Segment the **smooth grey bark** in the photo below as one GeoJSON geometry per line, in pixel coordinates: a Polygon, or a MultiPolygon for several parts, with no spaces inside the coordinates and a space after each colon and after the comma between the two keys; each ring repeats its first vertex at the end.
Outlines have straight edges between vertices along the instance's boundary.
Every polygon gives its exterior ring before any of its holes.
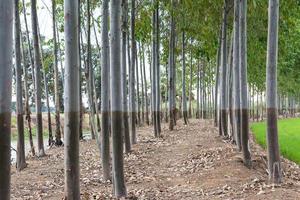
{"type": "Polygon", "coordinates": [[[280,154],[278,140],[277,114],[277,71],[278,49],[278,32],[279,10],[279,0],[269,0],[269,6],[268,29],[268,37],[267,60],[267,68],[266,72],[267,74],[266,85],[267,107],[267,141],[268,159],[269,179],[274,183],[280,183],[282,180],[282,176],[280,160],[280,154]]]}
{"type": "Polygon", "coordinates": [[[241,130],[240,123],[241,125],[240,98],[240,46],[240,42],[239,38],[240,36],[240,20],[239,22],[240,14],[240,0],[235,0],[234,3],[234,30],[233,51],[233,103],[234,133],[235,140],[237,144],[239,150],[240,152],[242,147],[241,144],[241,130]]]}
{"type": "Polygon", "coordinates": [[[188,114],[189,118],[192,118],[192,90],[193,74],[193,59],[192,46],[193,40],[191,40],[191,44],[190,57],[190,75],[189,82],[190,80],[189,87],[189,107],[188,114]]]}
{"type": "Polygon", "coordinates": [[[172,130],[173,130],[176,122],[176,117],[175,98],[174,96],[175,92],[175,63],[174,56],[175,40],[175,30],[174,11],[174,1],[172,1],[171,21],[170,24],[170,32],[169,51],[169,68],[168,72],[169,92],[168,96],[169,98],[169,129],[172,130]]]}
{"type": "Polygon", "coordinates": [[[196,118],[199,119],[200,117],[200,62],[198,58],[197,69],[197,101],[196,114],[196,118]]]}
{"type": "Polygon", "coordinates": [[[136,75],[136,89],[137,99],[136,97],[137,105],[137,122],[138,126],[141,126],[141,103],[140,98],[141,98],[140,94],[140,90],[139,75],[139,63],[140,65],[139,61],[138,56],[139,53],[137,47],[137,42],[135,42],[135,50],[136,54],[134,55],[136,55],[135,59],[136,63],[135,68],[136,66],[136,70],[135,73],[136,71],[135,77],[136,75]]]}
{"type": "MultiPolygon", "coordinates": [[[[151,90],[151,97],[152,107],[151,105],[152,113],[152,119],[154,130],[154,134],[156,138],[158,134],[158,132],[157,134],[156,113],[156,94],[157,96],[156,88],[157,90],[156,83],[156,58],[157,60],[156,51],[156,25],[155,27],[156,21],[156,9],[154,9],[152,15],[152,49],[151,54],[152,52],[151,67],[151,90]]],[[[153,3],[155,6],[156,2],[156,1],[154,0],[153,3]]]]}
{"type": "Polygon", "coordinates": [[[64,106],[65,110],[64,115],[64,141],[65,145],[64,147],[65,185],[65,199],[80,200],[80,188],[79,179],[80,175],[79,160],[79,133],[80,111],[80,98],[79,91],[80,93],[79,65],[80,57],[79,59],[78,40],[78,27],[79,29],[78,20],[78,1],[70,0],[65,0],[64,3],[65,35],[65,56],[64,101],[64,106]]]}
{"type": "Polygon", "coordinates": [[[127,44],[128,24],[128,0],[122,0],[122,52],[121,56],[122,66],[121,71],[122,69],[122,75],[121,79],[122,83],[123,109],[123,116],[124,132],[124,136],[125,152],[128,153],[131,151],[130,134],[129,128],[128,103],[127,99],[128,95],[127,88],[127,53],[126,55],[127,49],[127,44]]]}
{"type": "Polygon", "coordinates": [[[42,104],[41,100],[42,96],[41,77],[41,65],[42,67],[41,61],[40,50],[39,46],[38,25],[37,17],[36,0],[31,0],[31,9],[32,17],[31,15],[32,27],[32,35],[34,46],[34,52],[35,84],[35,98],[36,110],[37,130],[38,154],[39,158],[45,156],[44,146],[43,139],[43,127],[42,122],[43,124],[42,117],[42,104]]]}
{"type": "Polygon", "coordinates": [[[109,120],[110,115],[109,100],[110,100],[109,95],[110,86],[109,81],[110,76],[109,53],[109,47],[108,24],[108,20],[109,14],[108,12],[109,0],[103,0],[101,10],[102,14],[101,29],[102,29],[101,36],[102,43],[101,50],[102,48],[101,59],[101,119],[102,117],[101,124],[102,129],[101,140],[101,156],[102,162],[103,176],[104,180],[108,180],[111,178],[110,171],[110,146],[109,142],[110,132],[110,118],[109,120]]]}
{"type": "Polygon", "coordinates": [[[220,104],[221,122],[220,120],[221,126],[221,130],[220,135],[226,136],[228,135],[227,126],[227,109],[226,105],[227,103],[226,94],[227,72],[226,67],[227,69],[227,20],[228,16],[227,12],[229,0],[224,0],[223,20],[222,29],[222,33],[221,52],[221,71],[220,98],[220,104]]]}
{"type": "Polygon", "coordinates": [[[161,112],[161,98],[160,79],[160,28],[159,23],[160,25],[159,16],[159,1],[157,0],[155,6],[155,36],[155,44],[156,42],[155,49],[155,57],[156,55],[155,64],[155,69],[156,67],[155,73],[156,79],[155,83],[156,87],[156,99],[155,112],[156,112],[155,116],[157,133],[157,137],[160,137],[161,135],[161,116],[160,118],[161,112]]]}
{"type": "Polygon", "coordinates": [[[121,20],[121,1],[117,0],[110,0],[110,30],[111,35],[110,46],[110,62],[111,66],[110,75],[111,75],[110,84],[112,88],[111,93],[111,115],[112,149],[112,172],[114,189],[114,193],[117,198],[124,197],[127,195],[125,184],[124,173],[123,148],[123,126],[119,124],[121,123],[123,118],[122,97],[121,71],[121,20]]]}
{"type": "Polygon", "coordinates": [[[187,126],[188,122],[187,110],[186,93],[186,70],[185,53],[186,48],[185,39],[185,32],[183,29],[182,36],[182,112],[185,126],[186,124],[187,126]]]}
{"type": "Polygon", "coordinates": [[[141,99],[140,97],[141,101],[141,121],[143,125],[145,122],[145,92],[144,85],[143,68],[143,55],[142,55],[143,53],[141,47],[141,43],[138,43],[138,47],[140,54],[139,52],[140,58],[140,72],[141,88],[141,99]]]}
{"type": "Polygon", "coordinates": [[[247,12],[247,0],[241,0],[240,9],[240,69],[241,67],[240,74],[240,83],[241,91],[240,95],[241,105],[241,140],[243,156],[244,163],[249,169],[252,165],[251,158],[249,147],[249,116],[248,99],[247,76],[247,20],[246,16],[247,12]]]}
{"type": "Polygon", "coordinates": [[[220,74],[220,69],[221,53],[221,49],[222,33],[222,29],[220,28],[218,47],[217,54],[216,72],[215,79],[215,92],[214,97],[215,101],[214,112],[214,126],[217,127],[218,125],[219,114],[218,109],[218,98],[220,83],[219,84],[220,74]]]}
{"type": "Polygon", "coordinates": [[[16,167],[17,165],[17,170],[20,171],[26,167],[25,154],[24,130],[24,120],[23,103],[22,78],[22,74],[21,55],[20,34],[20,26],[19,5],[19,0],[15,0],[14,3],[14,42],[15,46],[14,50],[15,54],[15,58],[16,78],[16,83],[17,103],[16,107],[17,123],[18,136],[17,149],[17,160],[16,167]]]}
{"type": "Polygon", "coordinates": [[[86,59],[87,59],[86,63],[87,63],[86,67],[87,89],[88,96],[89,112],[89,121],[92,135],[92,139],[96,139],[97,132],[95,124],[95,108],[93,98],[93,74],[91,54],[91,19],[90,21],[91,17],[92,14],[90,8],[90,0],[88,0],[86,1],[87,7],[87,22],[86,26],[87,32],[87,55],[86,59]]]}
{"type": "Polygon", "coordinates": [[[53,143],[52,127],[51,118],[51,113],[49,100],[49,96],[48,83],[47,85],[48,81],[48,78],[45,72],[45,70],[43,70],[44,86],[46,98],[47,113],[48,123],[48,133],[49,131],[48,140],[48,144],[50,147],[53,143]]]}
{"type": "MultiPolygon", "coordinates": [[[[29,139],[30,149],[32,156],[35,156],[35,150],[33,142],[32,132],[31,123],[31,115],[29,103],[29,97],[28,80],[28,72],[27,67],[28,69],[29,65],[27,65],[25,57],[26,53],[26,51],[23,44],[23,39],[21,48],[22,46],[23,57],[22,55],[23,60],[23,64],[24,82],[24,91],[25,103],[24,101],[25,109],[25,118],[27,122],[28,129],[28,133],[29,139]]],[[[22,35],[21,38],[23,38],[22,35]]]]}
{"type": "Polygon", "coordinates": [[[14,1],[8,0],[0,0],[0,65],[0,139],[0,194],[1,200],[10,200],[10,188],[11,150],[11,108],[12,86],[12,70],[13,66],[12,62],[13,48],[13,5],[14,1]]]}
{"type": "Polygon", "coordinates": [[[142,45],[142,54],[143,66],[143,70],[144,86],[145,84],[144,88],[145,92],[144,90],[145,98],[145,114],[146,124],[148,125],[150,124],[149,117],[149,103],[147,91],[148,90],[147,83],[146,73],[145,56],[145,50],[143,42],[142,45]]]}
{"type": "Polygon", "coordinates": [[[131,18],[130,22],[131,30],[130,34],[131,38],[131,56],[129,72],[129,99],[130,127],[131,137],[131,141],[132,145],[137,143],[136,134],[136,103],[135,84],[135,68],[136,60],[135,62],[136,56],[136,50],[135,31],[135,0],[131,0],[131,18]]]}
{"type": "Polygon", "coordinates": [[[52,26],[53,34],[53,42],[54,48],[53,46],[54,62],[54,67],[53,65],[54,71],[54,88],[55,108],[55,120],[56,124],[55,129],[55,145],[60,146],[63,144],[61,140],[61,136],[60,125],[61,127],[60,120],[60,105],[59,86],[59,81],[58,62],[58,58],[57,51],[58,47],[57,47],[56,28],[56,0],[52,0],[52,18],[53,28],[52,26]]]}

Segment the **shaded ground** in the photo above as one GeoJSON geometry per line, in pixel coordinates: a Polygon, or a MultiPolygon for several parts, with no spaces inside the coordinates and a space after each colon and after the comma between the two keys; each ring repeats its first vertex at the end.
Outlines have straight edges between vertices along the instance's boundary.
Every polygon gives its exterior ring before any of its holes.
{"type": "MultiPolygon", "coordinates": [[[[250,170],[244,167],[241,161],[241,156],[230,143],[217,136],[217,131],[209,121],[190,120],[190,126],[184,126],[180,123],[172,133],[167,130],[167,126],[163,127],[163,138],[155,140],[152,136],[152,127],[145,127],[138,130],[139,143],[133,147],[133,152],[125,157],[125,172],[129,199],[164,199],[171,200],[188,199],[192,200],[199,199],[262,199],[266,200],[281,199],[300,199],[300,171],[299,166],[289,161],[284,160],[283,164],[284,174],[284,184],[275,187],[267,183],[266,156],[260,147],[252,143],[253,164],[254,168],[250,170]]],[[[12,181],[12,199],[63,199],[63,148],[48,149],[46,158],[32,158],[28,161],[29,167],[19,174],[13,168],[12,181]]],[[[81,187],[82,199],[112,199],[111,195],[112,191],[111,184],[102,181],[101,168],[99,160],[99,154],[96,147],[95,141],[84,141],[80,143],[81,151],[81,187]]]]}

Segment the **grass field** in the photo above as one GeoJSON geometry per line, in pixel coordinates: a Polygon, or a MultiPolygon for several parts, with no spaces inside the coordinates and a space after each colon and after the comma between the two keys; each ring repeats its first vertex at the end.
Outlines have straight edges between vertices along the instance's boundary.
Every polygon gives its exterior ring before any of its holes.
{"type": "MultiPolygon", "coordinates": [[[[279,137],[280,151],[283,156],[288,159],[300,164],[300,118],[296,118],[292,119],[287,119],[279,120],[278,123],[279,137]]],[[[251,129],[258,143],[265,148],[266,148],[266,124],[265,122],[261,122],[259,123],[254,123],[251,125],[251,129]]]]}

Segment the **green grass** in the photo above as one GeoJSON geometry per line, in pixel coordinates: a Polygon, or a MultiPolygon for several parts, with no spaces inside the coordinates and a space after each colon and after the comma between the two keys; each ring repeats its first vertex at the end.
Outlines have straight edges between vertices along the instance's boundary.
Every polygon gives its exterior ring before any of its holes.
{"type": "MultiPolygon", "coordinates": [[[[288,159],[300,164],[300,118],[295,118],[291,119],[287,119],[279,120],[278,123],[279,139],[280,151],[283,156],[288,159]]],[[[263,147],[266,148],[266,122],[262,122],[258,123],[254,123],[251,125],[251,129],[253,133],[258,144],[259,144],[263,147]]]]}

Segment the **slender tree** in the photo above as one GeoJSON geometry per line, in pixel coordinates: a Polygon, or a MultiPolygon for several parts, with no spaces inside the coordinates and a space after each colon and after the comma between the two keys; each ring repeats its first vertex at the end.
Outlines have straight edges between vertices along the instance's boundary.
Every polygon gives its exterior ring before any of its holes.
{"type": "Polygon", "coordinates": [[[11,108],[12,86],[12,72],[13,38],[13,5],[14,1],[8,0],[0,0],[0,65],[0,139],[0,194],[1,200],[10,200],[10,184],[11,152],[10,148],[11,140],[11,108]]]}
{"type": "Polygon", "coordinates": [[[55,145],[60,146],[63,144],[61,140],[61,136],[60,125],[61,127],[60,120],[60,104],[59,85],[59,81],[58,62],[57,45],[56,26],[56,0],[52,0],[52,18],[53,28],[52,26],[53,34],[53,42],[54,48],[53,46],[54,62],[54,88],[55,108],[55,120],[56,124],[55,131],[55,145]]]}
{"type": "Polygon", "coordinates": [[[241,91],[240,95],[241,105],[241,136],[243,156],[245,166],[249,167],[250,168],[252,164],[251,161],[251,157],[249,149],[249,127],[248,98],[247,77],[247,22],[246,18],[247,8],[247,0],[241,0],[240,9],[241,14],[240,17],[240,68],[241,66],[240,75],[240,79],[241,91]]]}
{"type": "Polygon", "coordinates": [[[129,126],[128,114],[127,87],[127,58],[126,60],[127,45],[128,23],[128,0],[122,0],[122,52],[121,56],[122,64],[122,81],[123,109],[123,116],[124,130],[124,134],[125,152],[128,153],[131,151],[130,135],[129,126]]]}
{"type": "Polygon", "coordinates": [[[35,84],[35,99],[36,109],[37,129],[38,150],[38,156],[43,157],[41,156],[45,156],[43,137],[43,133],[42,108],[42,104],[41,100],[42,96],[41,77],[41,65],[42,67],[41,60],[39,44],[38,25],[37,17],[36,0],[31,0],[31,9],[32,17],[31,15],[32,27],[32,35],[34,46],[34,52],[35,84]]]}
{"type": "Polygon", "coordinates": [[[239,22],[240,14],[240,0],[235,0],[234,3],[234,24],[233,55],[233,104],[234,124],[234,136],[239,150],[241,151],[241,130],[240,125],[241,121],[240,102],[240,75],[239,77],[240,71],[240,39],[239,41],[240,33],[240,20],[239,22]]]}
{"type": "Polygon", "coordinates": [[[186,124],[187,126],[188,120],[187,106],[186,97],[186,70],[185,55],[185,51],[186,47],[185,42],[185,32],[183,29],[182,36],[182,112],[185,126],[186,124]]]}
{"type": "Polygon", "coordinates": [[[269,0],[269,11],[268,34],[268,38],[267,61],[267,84],[266,92],[267,100],[267,138],[268,160],[269,178],[272,182],[277,183],[281,183],[281,177],[280,154],[278,140],[277,115],[277,70],[278,48],[278,32],[279,10],[279,0],[269,0]]]}
{"type": "Polygon", "coordinates": [[[220,120],[221,126],[221,130],[220,135],[226,136],[228,135],[227,130],[227,117],[226,98],[226,92],[227,72],[226,68],[227,64],[227,20],[228,16],[227,11],[228,7],[228,0],[224,0],[223,20],[222,29],[222,33],[221,52],[221,72],[220,95],[220,108],[221,108],[220,112],[221,122],[220,120]]]}
{"type": "Polygon", "coordinates": [[[65,64],[64,103],[65,110],[64,117],[64,139],[65,147],[64,145],[65,157],[65,199],[69,199],[80,200],[79,170],[79,132],[80,110],[79,97],[80,99],[79,91],[80,91],[79,87],[80,83],[79,76],[79,65],[78,34],[78,1],[70,0],[65,0],[64,3],[65,34],[65,64]]]}
{"type": "Polygon", "coordinates": [[[101,140],[101,155],[103,172],[103,176],[104,180],[110,180],[110,143],[109,145],[110,128],[109,117],[110,119],[109,98],[109,76],[110,71],[109,58],[109,49],[108,26],[108,20],[109,14],[108,10],[109,2],[108,0],[102,0],[102,23],[101,29],[102,27],[101,38],[102,42],[101,67],[101,119],[102,117],[101,124],[102,129],[101,140]]]}
{"type": "Polygon", "coordinates": [[[25,154],[24,133],[23,101],[22,88],[22,76],[21,55],[20,34],[20,26],[19,5],[19,0],[15,0],[14,3],[14,38],[15,46],[14,50],[15,52],[16,74],[16,78],[17,100],[17,104],[16,108],[17,118],[18,139],[17,150],[17,170],[20,171],[26,167],[25,154]]]}
{"type": "Polygon", "coordinates": [[[135,9],[136,5],[135,4],[136,0],[131,0],[131,18],[130,22],[131,30],[130,34],[131,38],[131,55],[129,73],[129,96],[130,122],[131,142],[132,144],[136,144],[137,141],[136,136],[136,104],[135,85],[135,68],[136,60],[135,62],[136,56],[136,50],[135,31],[135,9]]]}
{"type": "Polygon", "coordinates": [[[121,123],[123,118],[122,99],[121,69],[121,46],[120,48],[121,40],[121,1],[117,0],[110,0],[110,31],[111,35],[110,46],[110,58],[111,68],[110,73],[111,75],[110,84],[112,88],[111,93],[111,117],[112,139],[112,171],[114,190],[115,195],[117,198],[126,196],[127,194],[125,185],[124,174],[123,151],[123,126],[119,124],[121,123]]]}

